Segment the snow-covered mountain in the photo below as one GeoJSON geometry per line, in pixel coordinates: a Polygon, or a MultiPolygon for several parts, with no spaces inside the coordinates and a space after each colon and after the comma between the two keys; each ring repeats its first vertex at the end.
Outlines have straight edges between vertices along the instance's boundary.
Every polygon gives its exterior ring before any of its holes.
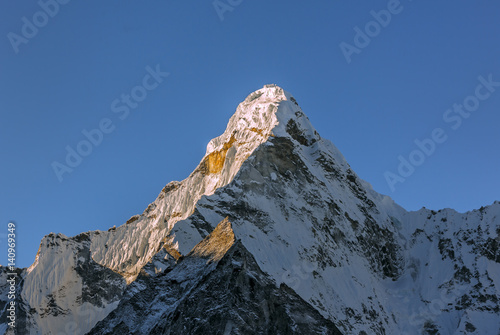
{"type": "MultiPolygon", "coordinates": [[[[60,234],[48,234],[42,241],[34,264],[27,269],[20,269],[18,334],[482,334],[500,335],[500,202],[463,214],[452,210],[407,212],[388,197],[377,193],[355,174],[336,147],[318,134],[292,96],[276,85],[267,85],[245,98],[229,121],[226,131],[208,144],[206,153],[197,168],[184,181],[168,183],[143,213],[108,231],[91,231],[70,238],[60,234]]],[[[6,269],[0,268],[0,306],[4,323],[6,312],[6,269]]],[[[8,330],[5,322],[0,330],[8,330]]]]}

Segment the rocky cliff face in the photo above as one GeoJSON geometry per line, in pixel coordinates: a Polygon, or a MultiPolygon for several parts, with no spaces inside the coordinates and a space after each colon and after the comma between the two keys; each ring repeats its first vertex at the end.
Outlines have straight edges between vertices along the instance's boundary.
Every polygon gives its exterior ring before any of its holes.
{"type": "Polygon", "coordinates": [[[183,181],[169,183],[146,210],[119,227],[108,230],[84,233],[72,238],[52,234],[44,237],[35,264],[23,272],[19,288],[26,313],[21,323],[28,334],[115,334],[202,334],[265,334],[415,334],[428,333],[497,334],[500,327],[499,311],[500,263],[499,245],[500,202],[462,215],[452,210],[407,212],[387,197],[377,193],[354,173],[336,147],[318,134],[293,97],[277,86],[269,85],[248,96],[238,107],[223,134],[209,143],[207,152],[194,172],[183,181]]]}
{"type": "Polygon", "coordinates": [[[154,273],[143,273],[128,287],[120,304],[107,318],[97,324],[89,334],[258,334],[341,334],[332,322],[324,318],[292,290],[284,285],[277,287],[270,277],[261,271],[252,255],[248,252],[241,242],[236,240],[229,220],[225,219],[186,256],[178,260],[174,267],[154,273]]]}

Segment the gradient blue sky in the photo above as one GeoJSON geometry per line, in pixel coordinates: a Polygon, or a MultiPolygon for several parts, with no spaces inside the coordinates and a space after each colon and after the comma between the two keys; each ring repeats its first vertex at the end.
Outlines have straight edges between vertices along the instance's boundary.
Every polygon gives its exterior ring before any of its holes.
{"type": "Polygon", "coordinates": [[[500,88],[487,99],[455,131],[442,119],[445,111],[474,93],[480,75],[500,81],[500,4],[492,1],[459,1],[453,2],[401,1],[401,11],[347,64],[339,46],[341,42],[353,44],[355,26],[362,28],[374,18],[369,13],[387,8],[389,1],[283,1],[245,0],[224,15],[222,22],[211,1],[73,1],[59,7],[59,12],[15,53],[7,35],[12,32],[20,35],[24,17],[31,21],[40,8],[36,1],[1,1],[0,6],[0,154],[2,158],[0,180],[1,264],[6,264],[5,237],[8,222],[13,220],[18,226],[17,266],[29,266],[33,261],[42,236],[51,232],[61,232],[70,236],[86,231],[121,225],[131,216],[142,212],[168,181],[185,179],[204,155],[208,141],[222,133],[237,105],[250,93],[269,83],[275,83],[292,93],[321,135],[329,139],[341,150],[354,170],[378,191],[389,195],[408,210],[451,207],[463,212],[500,200],[499,156],[500,140],[500,88]],[[397,170],[399,154],[407,157],[416,147],[412,141],[429,137],[432,130],[439,127],[446,131],[448,138],[404,183],[397,184],[395,192],[390,191],[383,172],[397,170]],[[74,148],[83,139],[82,130],[96,128],[104,117],[111,119],[115,128],[72,173],[59,182],[50,165],[55,161],[64,162],[68,145],[74,148]],[[148,67],[157,66],[171,74],[125,119],[121,120],[110,108],[111,102],[141,83],[148,67]]]}

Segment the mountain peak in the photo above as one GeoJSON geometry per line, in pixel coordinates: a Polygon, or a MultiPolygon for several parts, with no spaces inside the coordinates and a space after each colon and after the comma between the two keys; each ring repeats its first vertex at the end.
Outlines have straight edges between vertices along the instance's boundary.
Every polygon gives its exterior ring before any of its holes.
{"type": "MultiPolygon", "coordinates": [[[[19,333],[42,334],[67,332],[68,324],[78,325],[80,333],[96,334],[137,333],[146,334],[181,333],[200,334],[207,329],[225,329],[224,333],[308,333],[337,334],[337,326],[346,334],[457,333],[498,334],[499,324],[500,203],[462,214],[452,210],[406,212],[388,197],[379,194],[357,176],[334,145],[319,136],[293,97],[277,85],[267,85],[248,96],[238,107],[222,135],[211,141],[198,167],[183,181],[169,183],[142,214],[134,216],[124,224],[107,230],[83,233],[74,237],[50,234],[43,239],[35,262],[28,271],[18,269],[19,333]]],[[[11,289],[5,268],[0,267],[0,315],[7,320],[8,293],[11,289]]],[[[0,334],[8,328],[6,323],[0,323],[0,334]]]]}
{"type": "Polygon", "coordinates": [[[291,94],[287,92],[282,88],[274,84],[267,84],[269,85],[264,85],[264,87],[250,94],[245,100],[246,101],[250,99],[250,101],[255,99],[256,97],[271,101],[278,102],[285,100],[289,100],[291,94]]]}
{"type": "MultiPolygon", "coordinates": [[[[291,94],[275,84],[270,84],[248,95],[246,99],[237,107],[236,111],[229,121],[225,132],[220,136],[211,140],[207,146],[206,156],[216,153],[224,152],[234,146],[239,147],[243,147],[247,146],[249,150],[244,150],[250,153],[259,145],[265,142],[271,137],[292,137],[297,140],[302,144],[310,144],[319,139],[319,135],[313,127],[293,96],[291,94]]],[[[215,171],[220,171],[220,166],[211,170],[215,171]]],[[[244,157],[245,159],[249,156],[245,153],[244,157]]],[[[222,161],[222,159],[217,159],[213,161],[222,161]]]]}

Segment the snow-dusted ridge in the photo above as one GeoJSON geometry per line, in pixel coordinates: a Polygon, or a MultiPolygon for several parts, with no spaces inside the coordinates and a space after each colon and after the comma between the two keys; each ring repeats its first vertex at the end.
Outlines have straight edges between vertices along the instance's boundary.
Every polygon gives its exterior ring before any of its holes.
{"type": "MultiPolygon", "coordinates": [[[[255,272],[262,273],[258,285],[267,285],[270,281],[282,291],[269,290],[292,306],[310,306],[322,315],[313,317],[324,327],[328,319],[345,334],[419,334],[423,332],[449,334],[496,334],[500,326],[500,251],[500,202],[466,213],[451,210],[407,212],[387,196],[379,194],[353,172],[341,153],[332,143],[319,135],[292,96],[276,85],[268,85],[245,98],[231,118],[224,133],[211,141],[198,167],[183,181],[169,183],[142,214],[134,216],[123,225],[104,231],[87,232],[74,237],[51,234],[43,238],[35,263],[22,275],[24,279],[19,288],[26,314],[21,325],[27,334],[68,332],[68,324],[77,325],[81,334],[89,332],[99,320],[99,335],[118,325],[124,317],[109,312],[118,307],[127,319],[145,323],[133,329],[174,329],[184,326],[173,316],[190,310],[171,302],[184,295],[179,290],[158,292],[166,308],[153,307],[163,321],[155,325],[155,317],[144,318],[127,301],[144,300],[144,285],[154,283],[167,289],[177,273],[186,272],[186,260],[211,253],[214,263],[223,262],[225,271],[196,265],[188,280],[203,285],[205,278],[230,279],[232,271],[238,271],[242,258],[252,263],[252,271],[245,273],[245,280],[255,272]],[[234,252],[233,242],[238,245],[238,253],[234,252]]],[[[207,298],[193,286],[192,299],[207,298]]],[[[230,318],[234,313],[226,314],[225,307],[212,312],[230,318]]],[[[236,323],[224,325],[237,333],[236,323]]],[[[291,323],[297,315],[287,314],[291,323]]],[[[203,315],[190,315],[196,319],[203,319],[203,315]]]]}
{"type": "MultiPolygon", "coordinates": [[[[178,221],[184,220],[193,213],[197,202],[202,196],[213,194],[216,189],[228,184],[234,177],[239,170],[242,164],[260,144],[264,143],[273,133],[282,131],[280,125],[285,121],[293,117],[292,110],[287,107],[290,102],[291,95],[274,85],[269,85],[253,93],[238,106],[236,113],[232,116],[224,133],[211,141],[207,146],[207,151],[197,168],[192,172],[190,176],[181,182],[172,182],[165,187],[154,202],[134,221],[107,232],[103,232],[93,236],[91,250],[95,261],[110,268],[126,277],[128,282],[132,281],[141,269],[151,258],[160,246],[160,242],[165,238],[178,221]]],[[[183,250],[187,253],[194,244],[183,250]]]]}

